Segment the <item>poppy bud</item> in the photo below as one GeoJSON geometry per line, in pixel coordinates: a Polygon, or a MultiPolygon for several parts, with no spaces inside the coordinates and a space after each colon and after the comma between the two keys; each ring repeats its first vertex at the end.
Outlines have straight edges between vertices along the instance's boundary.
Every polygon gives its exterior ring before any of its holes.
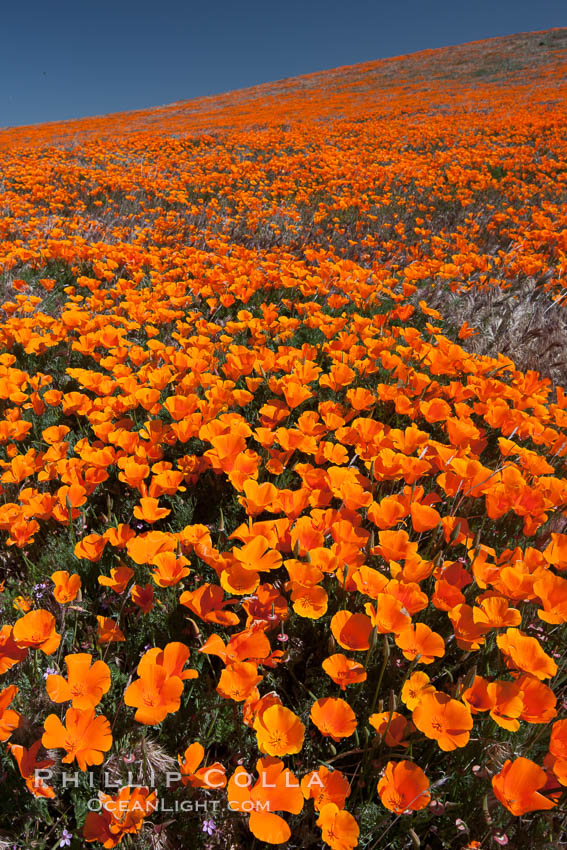
{"type": "Polygon", "coordinates": [[[477,674],[477,666],[473,664],[473,666],[467,673],[463,680],[462,685],[462,690],[461,692],[466,690],[472,686],[477,674]]]}
{"type": "Polygon", "coordinates": [[[200,634],[200,630],[196,622],[192,618],[188,617],[186,618],[188,625],[186,632],[187,634],[194,638],[199,638],[200,634]]]}
{"type": "Polygon", "coordinates": [[[459,535],[460,534],[461,524],[460,522],[457,522],[449,538],[449,543],[454,543],[459,535]]]}
{"type": "Polygon", "coordinates": [[[397,701],[396,696],[393,690],[390,690],[389,697],[389,712],[392,713],[396,710],[397,706],[397,701]]]}
{"type": "Polygon", "coordinates": [[[337,646],[336,642],[333,636],[331,635],[328,640],[328,650],[329,654],[332,654],[336,652],[337,646]]]}

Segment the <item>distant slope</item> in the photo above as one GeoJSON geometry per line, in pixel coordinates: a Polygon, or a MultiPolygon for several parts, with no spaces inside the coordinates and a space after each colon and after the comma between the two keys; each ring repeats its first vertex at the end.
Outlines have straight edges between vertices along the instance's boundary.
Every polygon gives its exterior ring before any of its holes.
{"type": "Polygon", "coordinates": [[[302,119],[355,118],[401,110],[419,113],[426,99],[429,110],[448,111],[465,106],[490,108],[504,101],[511,86],[514,90],[514,97],[553,104],[564,103],[567,84],[567,27],[552,30],[518,34],[414,53],[285,79],[219,95],[178,102],[159,107],[63,122],[0,130],[0,145],[58,143],[87,135],[105,136],[159,129],[172,134],[206,132],[229,128],[286,123],[301,111],[302,119]],[[491,96],[487,102],[487,87],[491,96]]]}

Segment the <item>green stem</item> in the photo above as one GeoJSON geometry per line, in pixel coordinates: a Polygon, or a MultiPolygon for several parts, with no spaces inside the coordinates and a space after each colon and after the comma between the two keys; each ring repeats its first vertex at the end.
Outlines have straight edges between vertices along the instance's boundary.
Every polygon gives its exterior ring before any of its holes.
{"type": "Polygon", "coordinates": [[[382,662],[371,707],[370,714],[374,714],[379,694],[387,664],[390,656],[390,649],[387,635],[383,634],[383,641],[382,662]]]}

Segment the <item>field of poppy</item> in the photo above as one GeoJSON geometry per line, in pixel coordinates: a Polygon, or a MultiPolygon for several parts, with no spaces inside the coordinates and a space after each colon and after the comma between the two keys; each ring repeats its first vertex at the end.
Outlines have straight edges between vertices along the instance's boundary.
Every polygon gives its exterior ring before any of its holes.
{"type": "Polygon", "coordinates": [[[426,849],[565,847],[567,812],[567,363],[561,343],[567,262],[567,29],[489,40],[330,71],[152,110],[0,131],[0,679],[0,848],[255,848],[426,849]],[[536,306],[545,321],[521,332],[538,344],[538,369],[501,342],[508,322],[536,306]],[[491,316],[459,309],[477,298],[495,299],[491,316]]]}

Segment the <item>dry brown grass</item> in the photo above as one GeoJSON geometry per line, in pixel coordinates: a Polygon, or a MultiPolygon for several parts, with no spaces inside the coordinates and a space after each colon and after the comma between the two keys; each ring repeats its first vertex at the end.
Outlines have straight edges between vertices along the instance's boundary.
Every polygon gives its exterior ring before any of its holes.
{"type": "Polygon", "coordinates": [[[531,277],[517,283],[508,289],[501,289],[493,286],[485,289],[473,288],[465,292],[452,292],[449,288],[436,283],[419,289],[419,299],[425,298],[429,305],[440,311],[445,319],[458,329],[466,321],[478,334],[465,340],[461,343],[466,350],[483,355],[496,356],[499,352],[513,360],[517,368],[522,371],[533,370],[550,379],[555,384],[567,385],[567,312],[562,301],[554,300],[552,294],[531,277]]]}

